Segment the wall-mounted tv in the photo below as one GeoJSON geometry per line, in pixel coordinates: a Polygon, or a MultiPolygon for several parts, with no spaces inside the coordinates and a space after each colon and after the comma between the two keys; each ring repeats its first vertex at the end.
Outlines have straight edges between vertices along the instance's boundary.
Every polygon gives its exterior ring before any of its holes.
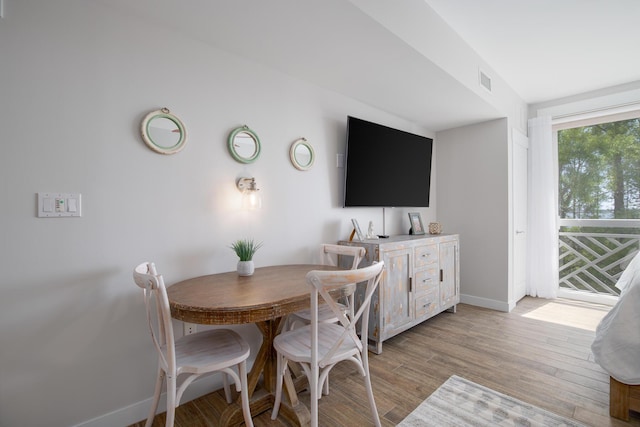
{"type": "Polygon", "coordinates": [[[347,143],[345,167],[345,182],[344,207],[429,207],[432,153],[433,140],[428,138],[349,116],[347,126],[347,143]]]}

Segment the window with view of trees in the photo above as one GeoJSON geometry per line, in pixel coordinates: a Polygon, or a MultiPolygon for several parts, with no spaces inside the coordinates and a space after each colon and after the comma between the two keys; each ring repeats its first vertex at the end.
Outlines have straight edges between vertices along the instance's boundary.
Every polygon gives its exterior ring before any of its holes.
{"type": "Polygon", "coordinates": [[[640,218],[640,118],[631,119],[566,129],[558,131],[559,191],[559,218],[610,219],[621,219],[640,218]]]}

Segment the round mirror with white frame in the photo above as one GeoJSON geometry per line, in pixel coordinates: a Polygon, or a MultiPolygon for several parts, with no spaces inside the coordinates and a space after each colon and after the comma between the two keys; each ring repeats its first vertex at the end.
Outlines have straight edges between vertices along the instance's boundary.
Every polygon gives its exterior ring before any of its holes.
{"type": "Polygon", "coordinates": [[[315,159],[315,154],[313,148],[309,142],[304,138],[300,138],[292,143],[290,150],[290,158],[293,165],[297,170],[305,171],[311,168],[315,159]]]}
{"type": "Polygon", "coordinates": [[[175,154],[184,148],[187,138],[187,133],[183,122],[166,108],[150,112],[143,118],[141,125],[141,131],[142,139],[149,148],[158,153],[163,154],[175,154]]]}
{"type": "Polygon", "coordinates": [[[228,148],[231,155],[235,160],[241,163],[252,163],[259,157],[261,150],[260,141],[256,133],[245,125],[233,130],[230,134],[228,140],[228,148]]]}

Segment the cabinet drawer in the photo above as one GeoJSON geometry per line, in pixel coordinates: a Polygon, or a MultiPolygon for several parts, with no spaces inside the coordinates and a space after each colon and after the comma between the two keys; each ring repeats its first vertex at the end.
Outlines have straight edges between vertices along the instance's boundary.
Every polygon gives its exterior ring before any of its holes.
{"type": "Polygon", "coordinates": [[[426,266],[430,264],[437,263],[438,259],[438,253],[437,246],[434,244],[432,245],[416,246],[414,254],[414,267],[418,268],[426,266]]]}
{"type": "Polygon", "coordinates": [[[434,288],[437,289],[439,278],[438,270],[436,266],[432,266],[431,268],[424,269],[416,272],[414,277],[415,283],[414,282],[415,291],[418,292],[434,288]]]}
{"type": "Polygon", "coordinates": [[[414,310],[416,319],[428,316],[434,315],[438,310],[438,293],[437,288],[428,291],[424,294],[417,297],[416,296],[414,310]]]}

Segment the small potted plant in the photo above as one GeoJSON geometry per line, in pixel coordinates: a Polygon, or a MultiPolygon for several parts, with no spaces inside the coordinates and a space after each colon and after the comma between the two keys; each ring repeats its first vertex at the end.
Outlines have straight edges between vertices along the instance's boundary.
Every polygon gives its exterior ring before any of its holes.
{"type": "Polygon", "coordinates": [[[262,246],[262,242],[256,244],[253,239],[248,239],[246,238],[237,240],[231,244],[230,248],[234,250],[239,259],[237,266],[237,271],[240,276],[249,276],[253,274],[255,269],[253,261],[253,257],[256,251],[262,246]]]}

